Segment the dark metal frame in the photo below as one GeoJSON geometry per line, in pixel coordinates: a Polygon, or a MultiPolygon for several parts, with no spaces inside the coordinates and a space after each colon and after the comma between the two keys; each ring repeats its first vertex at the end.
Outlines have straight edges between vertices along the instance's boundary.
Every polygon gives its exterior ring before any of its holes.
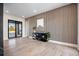
{"type": "Polygon", "coordinates": [[[3,42],[3,3],[0,3],[0,56],[3,56],[4,55],[4,51],[3,42]]]}
{"type": "Polygon", "coordinates": [[[16,23],[19,23],[17,24],[21,23],[21,36],[18,37],[22,37],[22,22],[21,21],[17,21],[8,19],[8,37],[9,39],[16,38],[17,38],[16,29],[16,23]],[[11,22],[15,23],[15,37],[9,37],[9,22],[11,22]]]}

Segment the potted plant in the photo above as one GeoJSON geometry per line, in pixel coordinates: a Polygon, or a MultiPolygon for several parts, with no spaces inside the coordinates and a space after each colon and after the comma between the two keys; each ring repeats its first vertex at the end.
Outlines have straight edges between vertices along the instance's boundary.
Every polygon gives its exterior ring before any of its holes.
{"type": "Polygon", "coordinates": [[[50,32],[48,32],[46,33],[47,37],[47,40],[49,40],[50,36],[50,32]]]}

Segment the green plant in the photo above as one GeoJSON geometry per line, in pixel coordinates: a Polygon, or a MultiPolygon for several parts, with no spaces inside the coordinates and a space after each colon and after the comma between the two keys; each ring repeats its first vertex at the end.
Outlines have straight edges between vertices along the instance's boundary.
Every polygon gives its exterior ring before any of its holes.
{"type": "Polygon", "coordinates": [[[47,39],[50,38],[50,32],[47,32],[46,35],[47,35],[47,39]]]}

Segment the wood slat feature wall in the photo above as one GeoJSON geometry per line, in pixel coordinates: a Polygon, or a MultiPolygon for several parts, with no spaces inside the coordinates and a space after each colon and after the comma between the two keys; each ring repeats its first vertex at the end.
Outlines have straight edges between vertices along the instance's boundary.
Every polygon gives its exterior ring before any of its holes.
{"type": "Polygon", "coordinates": [[[39,18],[44,18],[45,31],[52,33],[51,34],[51,39],[57,41],[65,42],[70,43],[77,44],[77,4],[69,4],[71,5],[64,6],[50,11],[43,13],[41,13],[41,14],[25,19],[29,21],[29,35],[33,34],[32,33],[32,27],[36,26],[36,20],[39,18]]]}

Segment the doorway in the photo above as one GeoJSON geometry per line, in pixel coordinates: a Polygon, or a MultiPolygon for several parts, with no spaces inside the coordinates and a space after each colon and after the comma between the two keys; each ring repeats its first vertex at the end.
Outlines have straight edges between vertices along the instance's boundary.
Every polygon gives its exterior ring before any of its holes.
{"type": "Polygon", "coordinates": [[[8,37],[9,39],[14,38],[22,37],[22,22],[18,21],[10,20],[8,20],[8,37]]]}

